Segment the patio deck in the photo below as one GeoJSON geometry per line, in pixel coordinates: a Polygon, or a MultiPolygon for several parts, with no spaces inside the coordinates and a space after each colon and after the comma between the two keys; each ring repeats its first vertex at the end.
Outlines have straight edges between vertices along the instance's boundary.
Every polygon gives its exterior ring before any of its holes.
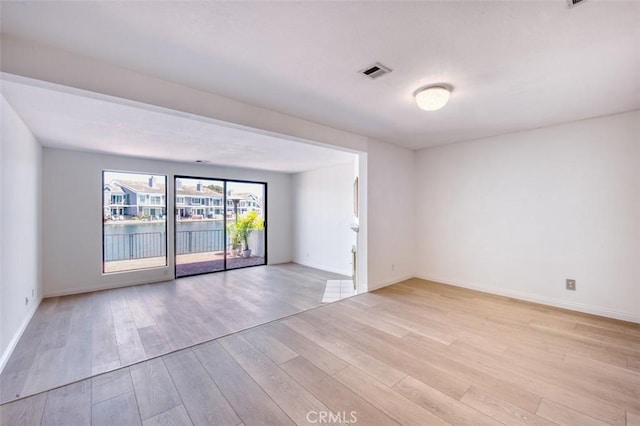
{"type": "MultiPolygon", "coordinates": [[[[176,261],[176,277],[179,277],[203,273],[222,270],[224,266],[224,259],[223,252],[205,252],[198,253],[178,255],[176,261]]],[[[104,273],[120,272],[130,270],[162,267],[167,265],[167,259],[164,257],[153,257],[148,258],[106,262],[104,273]]],[[[227,269],[234,269],[248,266],[265,265],[265,259],[261,256],[253,256],[249,258],[236,257],[227,252],[227,269]]]]}

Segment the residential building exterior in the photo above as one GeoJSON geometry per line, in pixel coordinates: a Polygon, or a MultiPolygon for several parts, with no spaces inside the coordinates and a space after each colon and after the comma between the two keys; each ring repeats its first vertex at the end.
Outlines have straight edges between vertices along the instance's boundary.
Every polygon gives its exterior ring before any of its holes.
{"type": "Polygon", "coordinates": [[[195,218],[199,218],[222,219],[224,214],[223,201],[223,194],[199,183],[194,186],[189,186],[184,184],[178,179],[176,182],[176,215],[178,219],[195,218]]]}
{"type": "Polygon", "coordinates": [[[151,176],[147,182],[138,181],[118,180],[112,181],[104,186],[104,209],[105,219],[121,219],[135,217],[154,219],[163,219],[166,215],[166,191],[165,184],[157,182],[155,177],[151,176]]]}
{"type": "Polygon", "coordinates": [[[243,215],[251,211],[256,211],[258,214],[262,214],[261,202],[255,194],[249,193],[240,193],[234,195],[239,198],[238,205],[238,215],[243,215]]]}
{"type": "MultiPolygon", "coordinates": [[[[135,217],[151,219],[163,219],[166,215],[166,191],[165,184],[156,182],[155,177],[150,177],[147,182],[138,181],[114,180],[104,186],[104,214],[105,220],[117,220],[135,217]]],[[[195,185],[186,185],[178,179],[176,183],[176,216],[178,220],[185,219],[223,219],[226,210],[227,218],[233,218],[236,213],[236,202],[238,215],[243,215],[252,210],[262,214],[262,201],[253,193],[240,193],[236,194],[229,190],[227,197],[227,204],[225,210],[223,193],[199,183],[195,185]]]]}

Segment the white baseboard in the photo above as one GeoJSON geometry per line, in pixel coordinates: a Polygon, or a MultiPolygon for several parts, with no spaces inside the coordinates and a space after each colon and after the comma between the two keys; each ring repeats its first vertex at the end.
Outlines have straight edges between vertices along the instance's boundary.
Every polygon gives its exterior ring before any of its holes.
{"type": "Polygon", "coordinates": [[[369,282],[368,285],[368,291],[373,291],[381,288],[400,283],[401,282],[414,278],[414,276],[412,275],[408,275],[406,276],[400,277],[389,280],[378,282],[369,282]]]}
{"type": "Polygon", "coordinates": [[[565,309],[615,319],[636,323],[640,323],[640,315],[636,315],[628,313],[590,305],[579,303],[527,293],[510,290],[491,287],[487,287],[476,284],[461,283],[449,280],[418,275],[416,278],[450,285],[488,293],[541,304],[565,309]]]}
{"type": "Polygon", "coordinates": [[[173,276],[160,279],[130,280],[117,283],[110,283],[85,287],[67,288],[54,291],[49,291],[45,292],[44,297],[46,298],[66,296],[70,295],[88,293],[90,292],[114,289],[139,285],[159,283],[174,280],[173,276]]]}
{"type": "Polygon", "coordinates": [[[7,347],[4,351],[0,357],[0,375],[4,369],[18,342],[19,341],[38,308],[43,298],[40,298],[37,303],[33,303],[31,309],[27,314],[23,320],[20,326],[9,343],[7,347]]]}
{"type": "Polygon", "coordinates": [[[293,262],[301,265],[316,269],[319,269],[324,271],[331,272],[342,275],[351,276],[352,271],[351,270],[347,270],[347,271],[323,265],[316,264],[311,262],[306,262],[294,259],[293,262]]]}

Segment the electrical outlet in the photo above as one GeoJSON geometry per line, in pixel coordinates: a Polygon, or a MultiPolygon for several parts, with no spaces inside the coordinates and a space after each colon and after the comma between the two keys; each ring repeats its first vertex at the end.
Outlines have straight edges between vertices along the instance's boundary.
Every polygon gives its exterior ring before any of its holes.
{"type": "Polygon", "coordinates": [[[566,279],[566,289],[569,290],[575,291],[576,289],[576,281],[573,279],[566,279]]]}
{"type": "Polygon", "coordinates": [[[25,297],[25,306],[28,305],[29,301],[28,297],[25,297]]]}
{"type": "Polygon", "coordinates": [[[391,271],[395,271],[395,264],[391,264],[391,271]]]}

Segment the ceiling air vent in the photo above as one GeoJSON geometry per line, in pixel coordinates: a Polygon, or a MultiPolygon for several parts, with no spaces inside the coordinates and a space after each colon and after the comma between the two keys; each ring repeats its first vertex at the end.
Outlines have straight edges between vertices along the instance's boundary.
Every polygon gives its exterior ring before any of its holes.
{"type": "Polygon", "coordinates": [[[369,78],[374,79],[378,78],[393,71],[391,69],[379,63],[376,63],[358,72],[362,74],[369,78]]]}
{"type": "Polygon", "coordinates": [[[567,0],[569,8],[575,7],[576,6],[580,4],[585,2],[587,0],[567,0]]]}

